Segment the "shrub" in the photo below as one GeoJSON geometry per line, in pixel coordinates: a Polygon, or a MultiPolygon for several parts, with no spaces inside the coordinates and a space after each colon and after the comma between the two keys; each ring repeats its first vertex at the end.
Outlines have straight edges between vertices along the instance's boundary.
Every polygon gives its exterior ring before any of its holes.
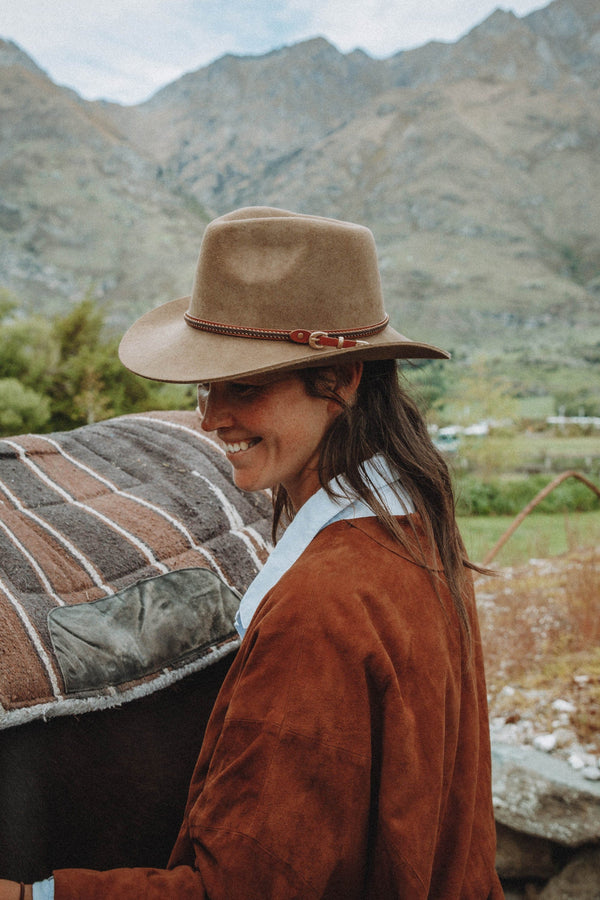
{"type": "Polygon", "coordinates": [[[18,380],[14,378],[2,378],[0,382],[0,434],[9,435],[30,431],[34,431],[46,424],[50,417],[50,404],[48,399],[30,388],[26,387],[18,380]]]}
{"type": "MultiPolygon", "coordinates": [[[[468,475],[459,479],[456,484],[457,514],[469,516],[504,515],[514,516],[522,511],[552,479],[549,475],[536,475],[525,478],[495,479],[484,480],[468,475]]],[[[575,479],[568,479],[562,483],[545,498],[536,508],[537,512],[551,514],[562,512],[590,511],[600,509],[600,500],[586,485],[575,479]]]]}

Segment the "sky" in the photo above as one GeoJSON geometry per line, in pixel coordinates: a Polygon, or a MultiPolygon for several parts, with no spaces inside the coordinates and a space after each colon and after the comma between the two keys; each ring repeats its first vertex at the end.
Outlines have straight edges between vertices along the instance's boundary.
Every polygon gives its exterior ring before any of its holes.
{"type": "Polygon", "coordinates": [[[0,38],[17,42],[56,83],[73,88],[87,100],[106,99],[125,104],[140,103],[161,87],[184,74],[207,65],[224,54],[255,55],[317,36],[325,37],[344,54],[358,48],[379,59],[403,50],[421,46],[431,40],[454,41],[490,15],[498,6],[521,17],[548,4],[549,0],[363,0],[163,0],[19,0],[0,0],[0,38]]]}

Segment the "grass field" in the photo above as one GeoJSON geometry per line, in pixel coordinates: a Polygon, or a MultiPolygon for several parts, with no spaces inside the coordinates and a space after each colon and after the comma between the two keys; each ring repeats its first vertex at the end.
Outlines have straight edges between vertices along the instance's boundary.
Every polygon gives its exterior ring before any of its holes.
{"type": "MultiPolygon", "coordinates": [[[[600,511],[547,515],[533,513],[524,520],[491,563],[492,567],[497,566],[523,565],[533,558],[547,558],[559,555],[580,547],[600,546],[600,511]]],[[[470,558],[475,562],[481,562],[512,523],[514,517],[494,516],[480,517],[459,517],[459,525],[470,558]]]]}

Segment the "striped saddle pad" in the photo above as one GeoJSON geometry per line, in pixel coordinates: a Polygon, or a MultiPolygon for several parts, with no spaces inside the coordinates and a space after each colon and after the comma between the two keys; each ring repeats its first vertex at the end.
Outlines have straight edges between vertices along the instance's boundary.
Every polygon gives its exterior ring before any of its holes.
{"type": "Polygon", "coordinates": [[[271,506],[266,494],[244,494],[232,484],[229,465],[221,450],[197,428],[195,413],[181,412],[124,416],[68,432],[0,439],[0,729],[42,717],[70,714],[109,707],[152,692],[209,665],[238,646],[232,622],[239,598],[267,557],[271,506]]]}

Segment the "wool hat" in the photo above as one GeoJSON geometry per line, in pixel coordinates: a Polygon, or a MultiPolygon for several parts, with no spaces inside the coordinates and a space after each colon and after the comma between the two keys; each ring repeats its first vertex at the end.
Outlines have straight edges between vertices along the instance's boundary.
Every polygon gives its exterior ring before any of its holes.
{"type": "Polygon", "coordinates": [[[374,236],[368,228],[357,224],[267,207],[248,207],[220,216],[205,228],[191,296],[175,299],[144,314],[125,334],[118,349],[121,361],[133,372],[153,380],[184,383],[229,380],[257,374],[364,359],[409,358],[448,358],[450,354],[432,345],[413,341],[391,328],[384,307],[374,236]]]}

